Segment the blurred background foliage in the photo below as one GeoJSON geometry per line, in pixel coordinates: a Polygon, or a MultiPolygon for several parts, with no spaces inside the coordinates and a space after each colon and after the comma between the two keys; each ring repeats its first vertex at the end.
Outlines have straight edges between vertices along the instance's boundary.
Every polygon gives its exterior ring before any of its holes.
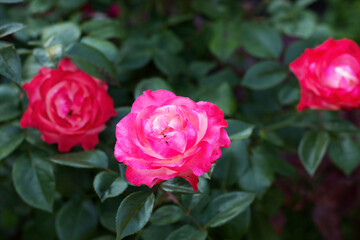
{"type": "Polygon", "coordinates": [[[136,212],[125,217],[132,219],[127,230],[131,235],[125,239],[161,240],[184,239],[234,239],[265,240],[282,239],[301,240],[305,239],[350,240],[360,239],[359,224],[360,151],[358,142],[360,119],[360,111],[306,111],[298,114],[295,107],[299,100],[299,85],[287,66],[306,49],[316,46],[329,37],[360,40],[360,2],[356,0],[153,0],[27,0],[0,0],[0,240],[46,240],[57,239],[75,240],[79,239],[110,240],[121,237],[122,212],[131,211],[136,212]],[[145,187],[134,187],[125,180],[124,166],[118,164],[113,155],[115,124],[130,111],[131,103],[146,89],[166,89],[198,101],[211,101],[222,109],[229,123],[227,130],[232,140],[230,148],[224,150],[214,169],[202,177],[199,186],[201,193],[192,195],[188,185],[178,181],[169,181],[156,190],[155,196],[145,187]],[[73,148],[72,153],[59,155],[55,147],[41,141],[37,129],[19,129],[19,120],[26,106],[26,97],[19,86],[33,77],[41,66],[56,68],[58,62],[65,56],[71,58],[79,68],[109,84],[109,93],[114,100],[118,116],[109,121],[107,129],[100,134],[100,142],[95,151],[83,152],[81,148],[73,148]],[[135,203],[143,199],[143,205],[135,203]]]}

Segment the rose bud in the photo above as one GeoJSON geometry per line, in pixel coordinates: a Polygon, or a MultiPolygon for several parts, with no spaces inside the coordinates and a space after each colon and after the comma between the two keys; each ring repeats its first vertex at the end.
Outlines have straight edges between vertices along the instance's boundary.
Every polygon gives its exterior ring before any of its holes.
{"type": "Polygon", "coordinates": [[[57,70],[44,67],[40,68],[39,72],[30,82],[23,85],[29,99],[28,107],[23,116],[20,122],[21,128],[34,127],[40,131],[42,140],[50,144],[54,143],[58,143],[58,149],[62,152],[68,152],[74,145],[81,145],[84,150],[93,149],[99,141],[98,136],[99,132],[105,129],[105,123],[112,117],[116,115],[112,98],[108,95],[107,90],[108,87],[106,83],[89,75],[78,68],[72,63],[70,59],[66,58],[60,61],[60,62],[57,70]]]}
{"type": "Polygon", "coordinates": [[[321,109],[332,110],[358,108],[360,99],[360,50],[358,46],[354,41],[347,39],[335,40],[330,38],[314,49],[306,49],[302,55],[290,64],[290,69],[298,79],[301,86],[301,97],[300,102],[297,108],[299,111],[310,108],[313,109],[321,109]]]}

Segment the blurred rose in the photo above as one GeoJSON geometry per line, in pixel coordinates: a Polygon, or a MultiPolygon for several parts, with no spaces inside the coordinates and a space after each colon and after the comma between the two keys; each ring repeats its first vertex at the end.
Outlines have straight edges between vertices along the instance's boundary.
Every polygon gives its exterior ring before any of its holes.
{"type": "Polygon", "coordinates": [[[164,90],[153,91],[149,90],[143,93],[133,104],[131,112],[117,124],[116,131],[117,142],[115,146],[115,157],[121,162],[127,165],[126,178],[132,183],[138,186],[142,184],[146,184],[150,187],[164,180],[176,177],[182,177],[189,181],[193,188],[197,191],[198,176],[210,170],[211,166],[221,155],[220,147],[227,147],[231,144],[229,138],[224,128],[228,125],[224,118],[223,112],[214,104],[207,102],[194,102],[188,98],[177,96],[171,92],[164,90]]]}
{"type": "Polygon", "coordinates": [[[356,43],[347,39],[338,40],[328,39],[321,45],[313,49],[306,49],[302,55],[290,64],[291,71],[295,74],[299,81],[301,86],[301,99],[297,109],[300,111],[308,108],[317,109],[322,109],[333,110],[355,108],[359,107],[360,95],[360,50],[356,43]]]}
{"type": "Polygon", "coordinates": [[[93,149],[98,142],[98,136],[99,132],[105,129],[105,123],[111,117],[116,115],[112,98],[108,95],[106,83],[87,74],[79,69],[72,63],[70,59],[65,58],[59,63],[58,70],[42,67],[37,75],[29,83],[25,83],[22,87],[26,90],[29,100],[29,105],[22,118],[20,123],[22,128],[31,127],[37,128],[42,134],[42,140],[48,143],[58,143],[58,149],[62,152],[66,152],[76,145],[81,145],[84,150],[93,149]]]}

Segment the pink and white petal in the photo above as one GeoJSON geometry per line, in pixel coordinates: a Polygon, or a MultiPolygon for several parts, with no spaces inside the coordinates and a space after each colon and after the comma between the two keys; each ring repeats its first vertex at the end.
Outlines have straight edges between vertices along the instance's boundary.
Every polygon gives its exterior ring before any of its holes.
{"type": "Polygon", "coordinates": [[[171,179],[177,175],[177,172],[164,167],[162,167],[154,169],[138,169],[127,166],[126,175],[127,180],[137,186],[141,186],[139,185],[144,184],[151,188],[156,184],[162,181],[171,179]]]}
{"type": "Polygon", "coordinates": [[[194,175],[192,171],[191,170],[187,170],[189,171],[183,172],[180,174],[178,176],[183,178],[187,180],[191,185],[193,187],[194,191],[198,191],[198,189],[197,185],[199,181],[199,180],[198,176],[194,175]]]}
{"type": "Polygon", "coordinates": [[[132,113],[136,113],[140,112],[144,109],[149,106],[157,106],[159,107],[163,105],[166,100],[173,98],[177,96],[173,93],[169,91],[165,90],[160,90],[154,91],[148,90],[143,92],[143,94],[136,99],[132,106],[132,110],[131,111],[132,113]]]}

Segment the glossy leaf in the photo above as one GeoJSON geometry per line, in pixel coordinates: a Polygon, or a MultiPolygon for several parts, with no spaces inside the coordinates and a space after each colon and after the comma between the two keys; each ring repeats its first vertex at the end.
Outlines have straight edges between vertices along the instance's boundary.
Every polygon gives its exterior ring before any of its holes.
{"type": "Polygon", "coordinates": [[[232,54],[240,45],[240,23],[237,21],[230,21],[230,22],[222,20],[217,22],[213,26],[213,34],[211,39],[209,48],[213,54],[221,60],[227,60],[232,54]]]}
{"type": "Polygon", "coordinates": [[[256,126],[237,120],[233,119],[229,119],[228,121],[227,119],[228,125],[228,126],[226,129],[228,134],[230,138],[230,140],[242,140],[250,137],[255,127],[256,126]]]}
{"type": "Polygon", "coordinates": [[[205,240],[207,236],[207,231],[205,230],[198,230],[194,227],[189,225],[185,225],[170,233],[170,235],[165,239],[168,240],[205,240]]]}
{"type": "Polygon", "coordinates": [[[213,227],[221,226],[222,225],[234,218],[241,213],[246,210],[249,205],[254,201],[255,197],[254,193],[240,192],[229,192],[231,193],[226,193],[219,196],[212,200],[207,208],[207,215],[209,219],[206,224],[206,226],[213,227]]]}
{"type": "Polygon", "coordinates": [[[167,205],[159,208],[152,214],[150,221],[155,225],[162,225],[171,224],[176,222],[180,220],[185,217],[185,215],[183,211],[178,207],[173,205],[167,205]]]}
{"type": "Polygon", "coordinates": [[[18,31],[24,28],[25,26],[23,24],[19,23],[10,23],[8,24],[0,25],[0,38],[4,37],[5,36],[9,35],[18,31]]]}
{"type": "Polygon", "coordinates": [[[24,137],[24,132],[20,129],[16,127],[12,126],[5,126],[0,128],[0,161],[12,153],[23,141],[25,136],[24,137]]]}
{"type": "Polygon", "coordinates": [[[20,92],[18,88],[9,84],[3,84],[1,85],[0,86],[0,122],[2,122],[7,121],[15,118],[19,116],[21,113],[19,106],[19,100],[20,92]]]}
{"type": "Polygon", "coordinates": [[[50,157],[49,159],[53,162],[57,164],[73,167],[82,168],[107,168],[108,164],[108,159],[106,155],[103,151],[97,150],[89,150],[91,151],[87,151],[71,153],[63,154],[50,157]]]}
{"type": "Polygon", "coordinates": [[[329,143],[330,138],[328,133],[324,132],[318,132],[308,131],[303,137],[301,141],[298,149],[298,153],[300,157],[302,163],[308,173],[312,176],[320,164],[324,156],[329,143]]]}
{"type": "Polygon", "coordinates": [[[121,176],[115,173],[112,173],[104,171],[96,175],[94,179],[93,185],[96,193],[98,194],[99,198],[103,201],[109,198],[117,196],[126,190],[127,186],[127,183],[122,180],[121,176]]]}
{"type": "Polygon", "coordinates": [[[265,62],[260,62],[251,67],[246,73],[243,80],[242,85],[254,90],[262,90],[267,89],[273,87],[277,85],[285,79],[286,73],[281,64],[271,61],[263,61],[265,62]]]}
{"type": "Polygon", "coordinates": [[[334,141],[336,140],[331,141],[330,145],[329,146],[329,154],[330,158],[335,165],[343,171],[346,175],[350,175],[354,170],[360,163],[360,149],[358,144],[347,135],[345,135],[343,139],[334,141]]]}
{"type": "Polygon", "coordinates": [[[100,79],[110,83],[115,84],[117,81],[114,67],[110,61],[105,57],[103,53],[96,49],[86,44],[80,43],[73,44],[66,52],[66,55],[71,58],[78,67],[89,74],[100,79]]]}
{"type": "Polygon", "coordinates": [[[282,51],[283,46],[281,37],[279,33],[273,28],[269,26],[264,24],[250,23],[244,23],[241,29],[241,38],[242,44],[246,51],[250,54],[256,57],[261,58],[275,58],[279,57],[282,51]]]}
{"type": "Polygon", "coordinates": [[[0,47],[0,67],[1,65],[0,71],[0,75],[2,75],[11,80],[19,84],[20,84],[21,78],[21,64],[20,59],[14,47],[10,45],[6,45],[8,46],[0,47]]]}
{"type": "Polygon", "coordinates": [[[151,215],[154,203],[154,195],[148,192],[144,192],[140,191],[141,192],[136,192],[129,195],[122,201],[119,208],[117,212],[116,220],[116,224],[117,240],[123,239],[125,237],[129,235],[137,232],[142,229],[149,220],[151,215]]]}
{"type": "Polygon", "coordinates": [[[40,155],[35,152],[31,152],[33,153],[21,155],[15,162],[13,167],[12,176],[15,188],[17,192],[24,201],[31,206],[40,209],[51,212],[53,207],[54,198],[55,190],[55,177],[52,165],[49,161],[47,161],[40,155]]]}
{"type": "Polygon", "coordinates": [[[57,235],[60,240],[70,240],[87,239],[91,232],[93,231],[97,224],[97,216],[96,209],[90,201],[86,201],[72,200],[61,207],[56,216],[56,229],[57,235]]]}
{"type": "Polygon", "coordinates": [[[134,94],[135,98],[136,98],[143,94],[143,91],[150,90],[154,91],[162,89],[172,91],[172,89],[170,85],[165,81],[161,78],[157,77],[151,77],[153,78],[144,79],[139,82],[135,89],[135,93],[134,94]]]}
{"type": "Polygon", "coordinates": [[[161,188],[166,191],[169,192],[173,192],[182,193],[187,194],[185,193],[191,194],[196,193],[193,189],[189,182],[184,179],[179,177],[176,177],[169,180],[165,181],[161,183],[161,188]]]}

